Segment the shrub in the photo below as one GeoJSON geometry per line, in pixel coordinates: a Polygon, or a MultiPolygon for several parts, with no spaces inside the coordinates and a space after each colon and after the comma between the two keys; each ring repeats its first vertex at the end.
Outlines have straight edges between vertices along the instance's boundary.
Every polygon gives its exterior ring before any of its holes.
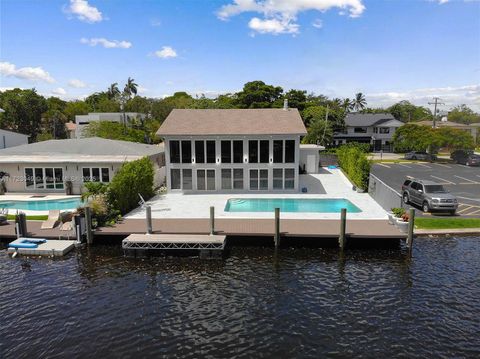
{"type": "Polygon", "coordinates": [[[154,169],[152,163],[147,157],[138,160],[124,163],[112,180],[106,193],[108,203],[113,209],[117,210],[122,214],[126,213],[138,206],[139,198],[138,193],[144,198],[149,200],[153,195],[154,169]]]}
{"type": "Polygon", "coordinates": [[[109,185],[99,182],[86,182],[84,185],[86,190],[81,196],[82,201],[88,200],[91,196],[94,198],[98,196],[106,193],[108,186],[109,185]]]}
{"type": "Polygon", "coordinates": [[[341,146],[337,150],[338,162],[340,166],[353,183],[360,188],[365,189],[368,187],[368,182],[371,164],[367,157],[367,155],[364,148],[354,145],[348,145],[341,146]]]}
{"type": "Polygon", "coordinates": [[[392,208],[391,211],[395,217],[400,218],[406,213],[405,209],[403,208],[392,208]]]}

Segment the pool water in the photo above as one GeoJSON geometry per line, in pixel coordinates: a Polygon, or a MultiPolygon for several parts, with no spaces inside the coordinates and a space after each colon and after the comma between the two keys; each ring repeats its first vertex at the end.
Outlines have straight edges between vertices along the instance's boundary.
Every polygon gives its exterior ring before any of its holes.
{"type": "Polygon", "coordinates": [[[347,199],[318,199],[312,198],[308,199],[288,198],[258,198],[252,199],[234,198],[228,200],[224,210],[227,212],[273,212],[275,208],[280,208],[280,212],[304,212],[327,213],[339,213],[342,208],[346,208],[349,213],[358,213],[362,211],[347,199]]]}
{"type": "Polygon", "coordinates": [[[0,208],[12,209],[27,210],[37,211],[60,210],[74,209],[80,206],[82,202],[80,198],[76,197],[76,198],[63,199],[49,200],[35,200],[21,201],[17,200],[5,201],[0,201],[0,208]]]}

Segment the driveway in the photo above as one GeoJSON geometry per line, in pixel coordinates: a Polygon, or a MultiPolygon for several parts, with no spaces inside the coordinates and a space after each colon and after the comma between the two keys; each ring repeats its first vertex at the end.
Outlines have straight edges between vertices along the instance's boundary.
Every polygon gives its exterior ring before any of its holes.
{"type": "MultiPolygon", "coordinates": [[[[407,177],[412,177],[421,179],[434,181],[442,185],[458,198],[459,206],[457,213],[462,216],[475,217],[480,217],[480,167],[469,167],[462,165],[454,164],[406,162],[400,163],[377,163],[372,166],[372,173],[388,185],[400,192],[403,183],[407,177]]],[[[443,215],[435,213],[431,215],[443,215]]],[[[420,214],[421,210],[416,212],[420,214]]]]}

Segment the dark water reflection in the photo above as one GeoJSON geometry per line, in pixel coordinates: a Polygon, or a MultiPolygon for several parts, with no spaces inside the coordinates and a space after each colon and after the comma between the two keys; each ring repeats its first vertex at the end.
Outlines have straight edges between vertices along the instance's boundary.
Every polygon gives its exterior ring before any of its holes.
{"type": "Polygon", "coordinates": [[[224,261],[204,261],[193,258],[159,258],[144,260],[126,260],[117,246],[98,246],[78,252],[62,260],[38,259],[9,259],[4,250],[0,251],[0,358],[62,357],[107,357],[136,358],[148,356],[189,358],[210,357],[230,358],[271,357],[361,357],[376,358],[399,357],[480,357],[480,238],[417,239],[413,260],[409,262],[404,252],[397,249],[348,251],[342,256],[334,249],[284,249],[275,254],[272,248],[234,248],[224,261]]]}

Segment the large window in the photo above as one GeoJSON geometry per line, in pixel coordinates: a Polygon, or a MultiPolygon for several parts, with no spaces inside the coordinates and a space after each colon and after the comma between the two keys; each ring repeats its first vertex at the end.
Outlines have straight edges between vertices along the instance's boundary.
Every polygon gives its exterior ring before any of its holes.
{"type": "Polygon", "coordinates": [[[390,132],[390,128],[386,127],[383,127],[379,128],[379,133],[382,134],[389,134],[390,132]]]}
{"type": "Polygon", "coordinates": [[[215,190],[215,170],[203,170],[199,169],[198,171],[197,169],[197,190],[215,190]]]}
{"type": "Polygon", "coordinates": [[[284,187],[286,189],[294,189],[295,185],[295,170],[293,169],[286,169],[284,170],[285,174],[285,178],[284,187]]]}
{"type": "Polygon", "coordinates": [[[235,140],[237,141],[233,141],[233,162],[236,163],[243,163],[243,141],[239,140],[235,140]]]}
{"type": "Polygon", "coordinates": [[[234,175],[233,182],[233,188],[236,189],[242,189],[244,188],[243,181],[243,169],[234,169],[233,171],[234,175]]]}
{"type": "Polygon", "coordinates": [[[170,162],[173,163],[180,163],[180,142],[178,141],[170,141],[170,162]]]}
{"type": "Polygon", "coordinates": [[[221,141],[221,162],[224,163],[231,163],[232,156],[231,152],[231,141],[221,141]]]}
{"type": "Polygon", "coordinates": [[[181,153],[182,163],[191,163],[192,157],[191,141],[181,141],[181,153]]]}
{"type": "Polygon", "coordinates": [[[232,189],[232,169],[222,169],[221,172],[221,186],[222,190],[228,190],[232,189]]]}
{"type": "Polygon", "coordinates": [[[108,183],[110,180],[109,172],[109,168],[106,167],[102,168],[93,167],[95,168],[85,167],[83,167],[82,170],[83,182],[103,182],[108,183]]]}
{"type": "Polygon", "coordinates": [[[283,189],[283,169],[273,169],[273,189],[283,189]]]}
{"type": "Polygon", "coordinates": [[[250,172],[250,190],[267,190],[268,188],[268,170],[266,169],[251,169],[250,172]]]}
{"type": "Polygon", "coordinates": [[[283,140],[274,140],[273,143],[273,162],[276,163],[283,163],[283,140]]]}
{"type": "Polygon", "coordinates": [[[269,141],[267,140],[261,140],[260,143],[260,163],[268,163],[269,161],[269,141]]]}
{"type": "Polygon", "coordinates": [[[293,140],[286,140],[285,143],[285,162],[288,163],[294,163],[295,161],[295,141],[293,140]]]}
{"type": "Polygon", "coordinates": [[[192,190],[192,169],[182,169],[182,189],[185,190],[192,190]]]}
{"type": "Polygon", "coordinates": [[[215,163],[216,161],[216,148],[215,141],[206,141],[207,159],[207,163],[215,163]]]}
{"type": "Polygon", "coordinates": [[[204,141],[195,141],[195,159],[196,163],[204,163],[205,161],[205,147],[204,141]]]}
{"type": "Polygon", "coordinates": [[[354,129],[354,133],[367,133],[367,128],[365,127],[355,127],[354,129]]]}
{"type": "Polygon", "coordinates": [[[249,143],[249,163],[258,163],[258,141],[256,140],[251,140],[247,143],[249,143]]]}
{"type": "Polygon", "coordinates": [[[180,169],[171,169],[171,189],[174,190],[181,189],[181,176],[180,169]]]}
{"type": "Polygon", "coordinates": [[[59,190],[64,188],[63,177],[63,168],[52,168],[24,168],[25,178],[25,185],[26,189],[55,189],[59,190]]]}

